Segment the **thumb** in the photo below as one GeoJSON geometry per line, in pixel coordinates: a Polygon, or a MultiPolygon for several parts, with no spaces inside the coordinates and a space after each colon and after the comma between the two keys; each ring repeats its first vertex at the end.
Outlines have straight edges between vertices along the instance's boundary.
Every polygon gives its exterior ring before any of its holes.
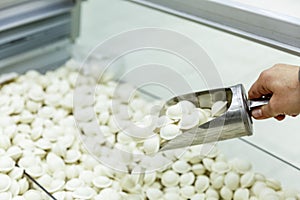
{"type": "Polygon", "coordinates": [[[252,116],[256,119],[264,119],[277,116],[272,110],[269,104],[267,105],[265,105],[260,107],[253,110],[252,111],[252,116]]]}
{"type": "Polygon", "coordinates": [[[251,111],[252,116],[256,119],[262,119],[262,112],[261,108],[257,108],[251,111]]]}
{"type": "Polygon", "coordinates": [[[269,102],[269,104],[261,106],[262,107],[256,108],[253,110],[252,111],[252,116],[256,119],[264,119],[272,117],[274,117],[280,114],[281,113],[278,113],[274,112],[274,111],[271,106],[271,102],[269,102]]]}
{"type": "Polygon", "coordinates": [[[270,101],[269,104],[265,105],[260,108],[262,113],[262,117],[263,119],[277,116],[278,115],[280,114],[273,111],[275,110],[273,108],[272,110],[271,103],[270,101]]]}

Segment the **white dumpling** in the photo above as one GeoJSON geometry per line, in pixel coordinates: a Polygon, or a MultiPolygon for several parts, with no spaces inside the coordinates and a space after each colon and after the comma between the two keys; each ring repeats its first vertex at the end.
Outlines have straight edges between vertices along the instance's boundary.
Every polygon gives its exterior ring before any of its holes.
{"type": "Polygon", "coordinates": [[[175,172],[171,170],[169,170],[165,172],[162,175],[161,180],[163,185],[167,187],[173,187],[177,185],[178,185],[178,184],[180,180],[180,179],[179,175],[175,172]]]}
{"type": "Polygon", "coordinates": [[[159,149],[160,145],[160,139],[158,135],[155,135],[149,138],[144,141],[143,146],[144,151],[146,154],[150,154],[157,153],[159,149]]]}
{"type": "Polygon", "coordinates": [[[180,119],[178,126],[179,124],[180,129],[184,129],[185,130],[190,129],[195,127],[199,124],[200,118],[200,113],[196,111],[195,111],[190,114],[185,114],[183,115],[181,121],[180,119]]]}
{"type": "Polygon", "coordinates": [[[166,111],[166,116],[171,119],[176,120],[181,119],[182,115],[183,115],[183,111],[181,106],[178,104],[170,106],[169,106],[166,111]]]}
{"type": "Polygon", "coordinates": [[[176,105],[179,105],[181,107],[182,111],[182,113],[190,113],[194,111],[196,107],[192,102],[185,100],[181,101],[176,105]]]}
{"type": "Polygon", "coordinates": [[[0,184],[0,193],[8,190],[11,185],[12,181],[12,180],[8,175],[4,174],[0,174],[0,181],[1,179],[0,184]]]}
{"type": "Polygon", "coordinates": [[[181,132],[178,126],[174,124],[169,124],[165,126],[160,129],[160,137],[166,140],[170,140],[174,138],[181,133],[181,132]]]}

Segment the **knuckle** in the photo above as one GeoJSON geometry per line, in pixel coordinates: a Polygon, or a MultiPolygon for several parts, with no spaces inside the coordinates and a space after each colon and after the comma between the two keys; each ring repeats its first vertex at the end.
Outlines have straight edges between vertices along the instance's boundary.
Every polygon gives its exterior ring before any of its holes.
{"type": "Polygon", "coordinates": [[[275,68],[281,68],[285,66],[285,64],[279,63],[276,64],[272,67],[275,68]]]}
{"type": "Polygon", "coordinates": [[[260,78],[264,80],[268,80],[272,77],[271,76],[270,70],[266,70],[262,71],[262,73],[260,74],[260,78]]]}

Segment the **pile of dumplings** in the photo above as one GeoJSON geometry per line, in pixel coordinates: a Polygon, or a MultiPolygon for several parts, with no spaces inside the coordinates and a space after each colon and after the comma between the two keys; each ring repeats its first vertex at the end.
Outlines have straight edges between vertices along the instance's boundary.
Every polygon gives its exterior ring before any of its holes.
{"type": "Polygon", "coordinates": [[[133,95],[124,108],[123,98],[126,94],[128,85],[124,84],[122,92],[115,96],[115,88],[119,85],[108,77],[99,81],[91,76],[80,84],[83,86],[96,83],[95,98],[93,108],[97,121],[98,127],[103,135],[95,137],[101,146],[95,149],[102,155],[94,156],[84,142],[83,133],[94,132],[93,128],[88,126],[93,117],[87,114],[85,106],[79,109],[80,116],[74,117],[73,96],[79,71],[76,61],[70,61],[56,70],[41,74],[35,71],[30,71],[2,84],[0,90],[0,200],[32,200],[51,199],[48,195],[44,192],[24,174],[24,170],[58,200],[84,199],[105,200],[145,200],[179,200],[183,199],[198,200],[215,200],[219,199],[232,200],[300,200],[300,194],[293,190],[284,190],[279,182],[251,170],[251,165],[247,160],[236,159],[228,160],[214,145],[210,146],[209,151],[202,156],[203,146],[194,146],[186,149],[158,152],[162,142],[173,139],[184,131],[204,123],[225,112],[227,103],[223,101],[218,101],[209,109],[196,108],[191,102],[183,101],[168,108],[164,116],[158,116],[159,112],[153,111],[156,105],[162,105],[161,101],[151,102],[146,101],[138,93],[133,95]],[[122,157],[131,161],[125,164],[119,161],[119,156],[113,153],[114,149],[140,156],[122,157]],[[148,131],[141,133],[142,137],[138,137],[139,132],[127,123],[130,119],[136,126],[148,131]],[[99,162],[109,158],[115,161],[115,166],[99,162]],[[121,120],[123,126],[117,126],[116,117],[121,120]],[[111,107],[112,99],[116,100],[115,108],[111,107]],[[143,173],[133,173],[142,172],[134,169],[144,169],[143,173]],[[112,109],[117,109],[115,116],[112,109]],[[107,154],[102,152],[111,152],[107,154]]]}

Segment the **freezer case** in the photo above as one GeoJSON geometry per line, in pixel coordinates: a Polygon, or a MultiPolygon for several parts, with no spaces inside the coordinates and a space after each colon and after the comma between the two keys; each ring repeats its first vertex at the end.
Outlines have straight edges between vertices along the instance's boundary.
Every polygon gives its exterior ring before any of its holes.
{"type": "Polygon", "coordinates": [[[70,56],[70,47],[79,33],[80,13],[80,1],[63,0],[47,1],[42,1],[36,0],[32,1],[24,0],[16,0],[12,1],[0,1],[0,10],[1,14],[0,19],[0,58],[1,62],[0,67],[3,72],[15,71],[19,72],[23,72],[30,68],[39,68],[57,66],[65,62],[70,56]]]}
{"type": "MultiPolygon", "coordinates": [[[[0,23],[4,25],[0,27],[0,41],[1,47],[0,52],[1,64],[1,73],[12,72],[26,73],[32,69],[36,69],[51,75],[51,70],[58,66],[70,57],[70,46],[78,34],[78,20],[72,21],[80,15],[77,13],[80,2],[75,1],[25,1],[4,1],[0,3],[0,7],[6,14],[0,17],[0,23]],[[21,8],[20,16],[11,15],[21,8]],[[21,23],[15,23],[15,17],[19,17],[18,20],[21,23]]],[[[269,147],[261,144],[256,140],[248,140],[248,138],[241,138],[218,143],[219,148],[229,159],[237,157],[248,160],[253,164],[254,171],[262,173],[271,178],[275,178],[283,183],[284,188],[294,188],[299,189],[300,171],[300,165],[295,161],[285,157],[286,154],[274,150],[274,146],[269,147]]],[[[284,45],[284,39],[277,44],[271,42],[266,44],[294,54],[298,53],[298,43],[294,43],[293,47],[289,44],[284,45]]],[[[130,66],[116,65],[115,71],[125,73],[131,70],[130,66]],[[122,70],[118,69],[122,67],[122,70]]],[[[145,98],[155,101],[157,94],[153,94],[153,89],[145,92],[145,98]]],[[[139,3],[143,3],[151,7],[160,3],[153,4],[145,3],[146,1],[139,1],[139,3]]],[[[251,39],[249,34],[247,34],[248,39],[263,42],[255,37],[251,39]]],[[[82,61],[89,52],[85,52],[83,56],[78,60],[82,61]]],[[[162,7],[158,7],[163,10],[167,8],[167,3],[162,7]]],[[[85,13],[84,17],[90,17],[91,13],[85,13]]],[[[101,60],[95,60],[98,64],[102,62],[101,60]]],[[[39,188],[33,184],[32,188],[39,188]]],[[[113,173],[108,170],[107,173],[113,173]]],[[[77,63],[76,68],[80,65],[77,63]]],[[[241,32],[236,34],[241,35],[241,32]]]]}

